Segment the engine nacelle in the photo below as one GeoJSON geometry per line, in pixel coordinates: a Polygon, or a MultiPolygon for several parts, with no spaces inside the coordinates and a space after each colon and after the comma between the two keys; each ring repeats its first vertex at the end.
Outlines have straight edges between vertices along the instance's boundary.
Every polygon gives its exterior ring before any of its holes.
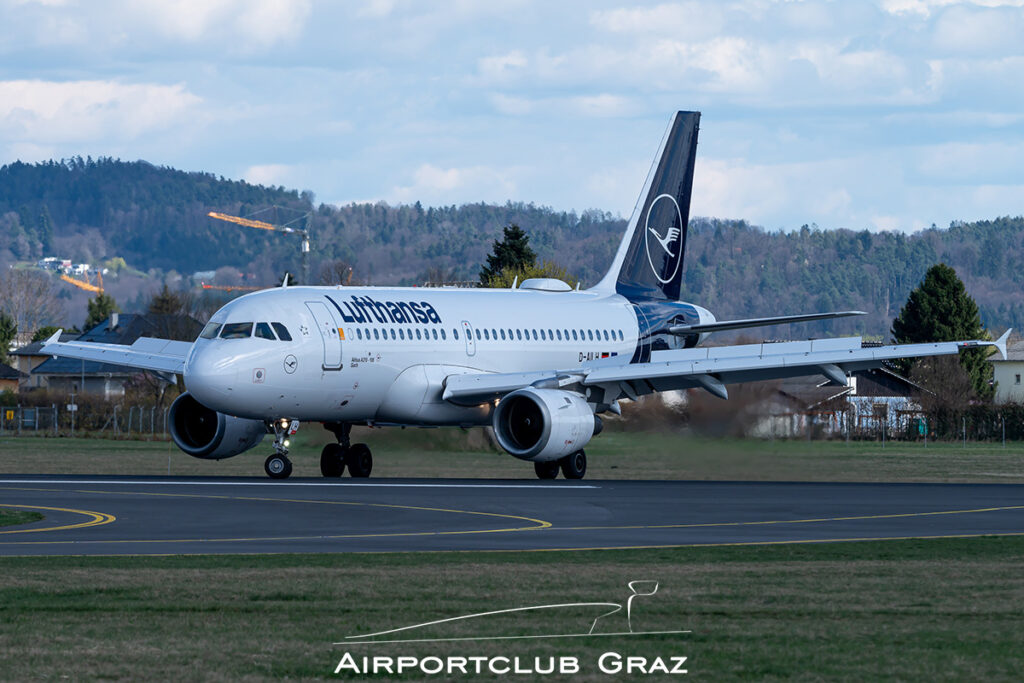
{"type": "Polygon", "coordinates": [[[268,431],[263,421],[233,417],[212,410],[202,405],[188,393],[184,393],[173,402],[169,411],[169,428],[172,439],[181,450],[196,458],[218,460],[234,456],[250,449],[259,444],[268,431]]]}
{"type": "Polygon", "coordinates": [[[518,390],[502,398],[496,407],[493,416],[493,426],[499,444],[512,455],[523,460],[536,461],[550,461],[559,459],[584,447],[594,435],[597,422],[596,417],[584,399],[576,393],[554,389],[536,389],[531,387],[518,390]]]}

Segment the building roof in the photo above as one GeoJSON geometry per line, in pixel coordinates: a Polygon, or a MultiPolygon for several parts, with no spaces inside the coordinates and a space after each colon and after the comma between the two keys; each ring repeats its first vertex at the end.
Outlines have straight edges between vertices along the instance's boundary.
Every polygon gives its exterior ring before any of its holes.
{"type": "Polygon", "coordinates": [[[29,376],[12,367],[4,363],[0,363],[0,379],[8,379],[6,380],[15,379],[20,380],[28,377],[29,376]]]}
{"type": "Polygon", "coordinates": [[[852,388],[848,386],[837,386],[824,381],[818,376],[802,376],[784,379],[778,388],[778,392],[802,405],[804,410],[812,409],[851,392],[852,388]]]}
{"type": "MultiPolygon", "coordinates": [[[[119,314],[107,319],[77,337],[77,341],[129,345],[143,336],[163,338],[194,339],[202,328],[202,324],[189,316],[154,314],[119,314]]],[[[135,375],[139,370],[128,366],[62,357],[54,357],[42,362],[33,370],[31,374],[60,375],[135,375]]]]}
{"type": "MultiPolygon", "coordinates": [[[[37,341],[25,345],[9,353],[9,355],[16,356],[38,356],[45,355],[40,352],[45,341],[37,341]]],[[[72,341],[78,338],[79,335],[74,333],[62,333],[59,339],[62,342],[72,341]]]]}
{"type": "Polygon", "coordinates": [[[1024,341],[1015,341],[1007,344],[1007,350],[1006,359],[1002,358],[997,354],[990,356],[989,360],[993,362],[1024,361],[1024,341]]]}

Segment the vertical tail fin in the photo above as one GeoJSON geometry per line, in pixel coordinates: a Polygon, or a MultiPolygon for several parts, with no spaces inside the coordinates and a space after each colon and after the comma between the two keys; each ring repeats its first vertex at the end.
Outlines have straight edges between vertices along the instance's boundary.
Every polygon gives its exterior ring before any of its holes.
{"type": "Polygon", "coordinates": [[[673,116],[610,270],[594,289],[615,291],[631,300],[664,300],[675,301],[679,299],[693,179],[700,113],[679,111],[673,116]]]}

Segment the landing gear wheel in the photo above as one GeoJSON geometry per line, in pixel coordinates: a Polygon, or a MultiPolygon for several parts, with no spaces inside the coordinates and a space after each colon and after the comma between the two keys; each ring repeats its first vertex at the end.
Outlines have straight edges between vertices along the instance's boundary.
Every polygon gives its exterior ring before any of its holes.
{"type": "Polygon", "coordinates": [[[559,469],[560,461],[553,461],[535,462],[534,464],[536,474],[539,479],[556,479],[559,469]]]}
{"type": "Polygon", "coordinates": [[[292,472],[292,463],[286,456],[278,454],[272,454],[265,460],[265,470],[268,476],[273,479],[284,479],[290,476],[292,472]]]}
{"type": "Polygon", "coordinates": [[[327,444],[323,449],[321,453],[320,464],[321,472],[324,477],[333,478],[341,477],[344,471],[345,463],[345,449],[339,444],[327,444]]]}
{"type": "Polygon", "coordinates": [[[585,474],[587,466],[586,454],[583,450],[579,450],[563,458],[560,462],[562,473],[566,479],[582,479],[585,474]]]}
{"type": "Polygon", "coordinates": [[[372,469],[372,455],[368,446],[364,444],[358,443],[351,446],[346,455],[345,460],[349,470],[350,475],[355,478],[364,478],[369,477],[372,469]]]}

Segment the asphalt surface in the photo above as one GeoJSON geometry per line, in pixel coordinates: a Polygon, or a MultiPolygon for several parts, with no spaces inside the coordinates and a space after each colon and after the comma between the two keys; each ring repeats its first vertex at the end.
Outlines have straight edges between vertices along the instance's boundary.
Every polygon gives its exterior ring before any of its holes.
{"type": "Polygon", "coordinates": [[[0,507],[40,510],[46,519],[31,525],[0,528],[0,555],[127,555],[150,554],[528,550],[651,547],[720,544],[766,544],[918,537],[942,537],[1024,533],[1024,485],[980,484],[881,484],[618,481],[369,480],[190,478],[0,475],[0,507]]]}

